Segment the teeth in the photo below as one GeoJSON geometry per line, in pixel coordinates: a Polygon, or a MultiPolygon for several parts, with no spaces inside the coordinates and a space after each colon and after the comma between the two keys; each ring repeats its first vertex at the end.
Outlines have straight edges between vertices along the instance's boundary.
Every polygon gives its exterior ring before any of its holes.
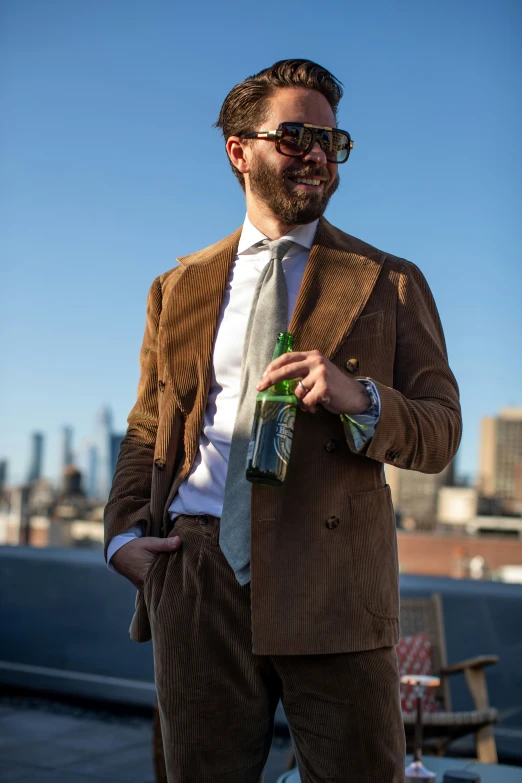
{"type": "Polygon", "coordinates": [[[321,182],[320,180],[312,179],[296,178],[294,181],[298,183],[306,184],[311,185],[318,186],[322,183],[321,182]]]}

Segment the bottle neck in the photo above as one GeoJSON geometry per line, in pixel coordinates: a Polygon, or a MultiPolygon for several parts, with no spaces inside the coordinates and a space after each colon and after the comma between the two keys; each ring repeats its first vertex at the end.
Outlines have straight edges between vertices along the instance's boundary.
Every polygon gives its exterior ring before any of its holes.
{"type": "Polygon", "coordinates": [[[294,335],[288,332],[280,332],[277,339],[276,344],[273,355],[273,360],[274,360],[285,353],[291,352],[293,349],[294,335]]]}
{"type": "MultiPolygon", "coordinates": [[[[285,354],[293,351],[294,334],[287,332],[280,332],[278,336],[273,356],[273,360],[285,354]]],[[[277,394],[289,395],[293,395],[293,380],[283,380],[273,385],[272,387],[277,394]]]]}

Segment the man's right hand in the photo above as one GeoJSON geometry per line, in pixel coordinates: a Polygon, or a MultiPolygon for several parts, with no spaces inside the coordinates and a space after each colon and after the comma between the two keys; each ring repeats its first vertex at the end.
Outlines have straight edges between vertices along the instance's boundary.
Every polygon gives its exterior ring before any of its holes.
{"type": "Polygon", "coordinates": [[[180,537],[176,535],[167,538],[151,537],[147,536],[133,539],[116,551],[111,559],[111,564],[139,590],[143,590],[144,583],[148,571],[156,557],[161,553],[170,553],[179,549],[182,543],[180,537]]]}

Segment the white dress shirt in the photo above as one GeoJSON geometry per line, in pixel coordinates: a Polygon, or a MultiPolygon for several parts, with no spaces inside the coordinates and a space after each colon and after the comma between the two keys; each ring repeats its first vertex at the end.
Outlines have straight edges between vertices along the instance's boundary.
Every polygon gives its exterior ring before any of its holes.
{"type": "MultiPolygon", "coordinates": [[[[171,517],[183,514],[209,514],[219,518],[222,512],[225,486],[232,436],[239,400],[242,350],[254,293],[261,272],[270,260],[270,251],[267,247],[253,248],[254,244],[266,238],[246,217],[236,256],[227,285],[217,326],[213,352],[212,373],[208,399],[196,459],[189,476],[181,486],[169,509],[171,517]]],[[[297,227],[284,237],[295,242],[282,260],[288,295],[288,324],[293,313],[309,253],[316,231],[318,220],[313,223],[297,227]]]]}
{"type": "MultiPolygon", "coordinates": [[[[171,519],[181,514],[195,515],[206,514],[221,517],[226,477],[233,430],[239,400],[242,351],[250,311],[255,289],[261,272],[271,258],[267,247],[253,247],[266,236],[253,226],[246,216],[237,251],[231,271],[218,320],[214,344],[211,381],[197,455],[189,475],[181,485],[169,508],[171,519]]],[[[288,293],[288,325],[292,318],[306,265],[316,232],[318,221],[298,226],[284,236],[294,242],[282,262],[288,293]]],[[[134,526],[125,533],[114,537],[108,547],[108,562],[118,549],[134,537],[144,535],[140,526],[134,526]]]]}

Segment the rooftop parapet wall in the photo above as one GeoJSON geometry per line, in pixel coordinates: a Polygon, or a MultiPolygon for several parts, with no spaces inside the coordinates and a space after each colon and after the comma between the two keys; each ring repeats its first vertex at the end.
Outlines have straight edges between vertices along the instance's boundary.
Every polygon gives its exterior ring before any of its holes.
{"type": "MultiPolygon", "coordinates": [[[[131,643],[128,632],[136,592],[131,584],[108,570],[99,552],[65,549],[35,549],[27,547],[0,547],[0,626],[5,630],[0,636],[0,681],[25,687],[138,704],[152,704],[155,699],[151,645],[131,643]]],[[[442,596],[449,664],[481,654],[498,654],[501,662],[487,671],[491,703],[501,711],[501,728],[522,732],[522,585],[438,577],[401,575],[401,593],[403,597],[427,596],[437,591],[442,596]]],[[[461,674],[451,681],[453,709],[472,709],[472,704],[461,674]]],[[[434,544],[430,537],[426,550],[434,544]]]]}

